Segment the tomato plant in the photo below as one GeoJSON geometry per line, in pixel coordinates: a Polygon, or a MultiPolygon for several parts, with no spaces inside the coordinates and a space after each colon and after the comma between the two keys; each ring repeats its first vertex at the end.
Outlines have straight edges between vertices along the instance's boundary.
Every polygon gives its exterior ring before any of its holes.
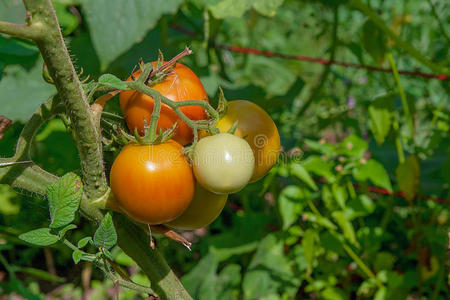
{"type": "Polygon", "coordinates": [[[273,166],[277,162],[280,151],[280,138],[277,127],[269,115],[259,106],[249,101],[243,100],[228,101],[228,110],[224,117],[219,120],[217,126],[221,132],[225,132],[229,130],[237,120],[238,123],[234,135],[244,138],[250,146],[253,152],[255,159],[255,167],[250,182],[256,181],[263,177],[273,166]]]}
{"type": "Polygon", "coordinates": [[[249,181],[253,173],[254,167],[254,157],[251,148],[245,140],[227,133],[221,133],[216,135],[205,137],[198,142],[194,149],[192,161],[194,173],[196,178],[201,185],[208,190],[215,193],[233,193],[242,189],[249,181]]]}
{"type": "MultiPolygon", "coordinates": [[[[172,101],[199,100],[208,101],[208,97],[199,79],[191,69],[180,63],[176,63],[175,68],[168,73],[164,79],[151,86],[155,90],[159,92],[164,96],[172,101]]],[[[149,124],[154,106],[154,100],[151,96],[132,90],[130,91],[125,91],[120,94],[120,106],[126,121],[128,127],[132,133],[136,127],[141,135],[144,133],[144,119],[149,124]]],[[[166,105],[162,104],[160,116],[158,122],[158,131],[167,129],[172,127],[175,122],[178,124],[176,133],[173,139],[183,145],[190,143],[193,138],[193,133],[191,128],[178,116],[174,110],[166,105]]],[[[205,110],[200,106],[184,106],[179,109],[191,120],[202,120],[206,118],[205,110]]],[[[137,70],[128,80],[139,78],[142,70],[137,70]]],[[[157,62],[152,62],[153,66],[156,67],[157,62]]]]}
{"type": "Polygon", "coordinates": [[[111,170],[110,179],[111,189],[120,207],[130,216],[137,221],[148,224],[159,224],[171,221],[182,214],[189,205],[194,195],[194,181],[191,168],[181,152],[182,147],[176,141],[169,141],[163,144],[153,145],[144,145],[130,144],[125,146],[114,161],[111,170]]]}
{"type": "Polygon", "coordinates": [[[200,184],[196,183],[195,188],[194,196],[188,208],[184,211],[182,215],[167,224],[170,227],[187,230],[197,229],[208,225],[216,219],[222,211],[226,203],[228,196],[227,194],[219,194],[213,193],[203,188],[200,184]]]}

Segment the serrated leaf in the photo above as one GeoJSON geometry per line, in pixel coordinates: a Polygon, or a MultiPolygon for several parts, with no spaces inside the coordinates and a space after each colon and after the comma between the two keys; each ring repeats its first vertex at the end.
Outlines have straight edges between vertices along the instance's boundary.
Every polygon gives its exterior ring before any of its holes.
{"type": "Polygon", "coordinates": [[[396,174],[398,185],[400,189],[405,195],[405,196],[408,201],[412,201],[417,193],[419,188],[420,182],[420,168],[419,163],[417,159],[414,155],[410,155],[404,162],[404,163],[399,165],[396,170],[396,174]]]}
{"type": "Polygon", "coordinates": [[[362,43],[364,48],[372,57],[377,64],[382,64],[385,58],[387,51],[387,38],[383,31],[379,29],[377,25],[370,20],[367,20],[363,26],[363,32],[362,43]]]}
{"type": "Polygon", "coordinates": [[[120,0],[102,0],[90,1],[84,0],[82,4],[83,11],[89,25],[89,29],[93,44],[101,63],[102,70],[105,70],[108,65],[115,59],[144,38],[148,30],[152,29],[163,14],[175,13],[183,0],[130,0],[126,1],[120,0]]]}
{"type": "Polygon", "coordinates": [[[50,233],[50,229],[48,228],[40,228],[20,235],[19,238],[24,241],[29,243],[32,244],[40,246],[47,246],[51,245],[55,243],[59,240],[59,237],[55,235],[50,233]]]}
{"type": "Polygon", "coordinates": [[[304,182],[312,189],[315,191],[319,190],[318,189],[317,186],[309,174],[303,166],[299,164],[295,163],[294,163],[289,166],[291,167],[290,170],[292,175],[293,175],[304,182]]]}
{"type": "Polygon", "coordinates": [[[82,185],[81,180],[75,173],[68,173],[48,187],[46,192],[48,197],[51,221],[50,228],[58,228],[66,225],[73,221],[75,217],[75,214],[78,209],[82,194],[82,185]]]}
{"type": "Polygon", "coordinates": [[[387,135],[389,134],[392,122],[393,113],[394,107],[394,100],[392,96],[384,96],[374,100],[370,105],[368,109],[369,117],[369,124],[372,132],[376,140],[379,145],[383,143],[387,135]]]}
{"type": "Polygon", "coordinates": [[[115,76],[111,74],[104,74],[99,78],[98,83],[101,85],[114,88],[117,89],[123,90],[127,90],[127,84],[115,76]]]}
{"type": "Polygon", "coordinates": [[[386,189],[391,192],[392,190],[392,186],[387,172],[382,164],[370,158],[366,163],[359,166],[353,169],[353,175],[356,180],[360,181],[364,181],[368,180],[372,181],[376,185],[386,189]]]}
{"type": "Polygon", "coordinates": [[[83,255],[83,253],[81,251],[77,250],[72,253],[73,262],[74,260],[75,264],[78,264],[80,262],[83,255]]]}
{"type": "Polygon", "coordinates": [[[110,213],[106,214],[101,223],[98,229],[96,230],[93,241],[95,246],[100,247],[105,249],[109,249],[117,243],[117,234],[115,229],[114,226],[110,213]]]}
{"type": "Polygon", "coordinates": [[[78,248],[82,248],[86,246],[88,243],[92,241],[92,238],[90,237],[85,237],[78,241],[78,248]]]}
{"type": "Polygon", "coordinates": [[[63,238],[64,236],[67,232],[67,231],[77,228],[77,226],[73,224],[70,224],[68,225],[63,228],[59,230],[58,234],[60,238],[63,238]]]}

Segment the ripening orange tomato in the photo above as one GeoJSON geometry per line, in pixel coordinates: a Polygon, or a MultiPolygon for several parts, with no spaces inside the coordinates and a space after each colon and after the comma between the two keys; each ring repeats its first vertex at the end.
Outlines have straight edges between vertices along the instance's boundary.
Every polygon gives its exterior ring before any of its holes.
{"type": "MultiPolygon", "coordinates": [[[[160,92],[160,93],[167,98],[173,101],[199,100],[208,101],[207,95],[201,82],[191,69],[180,63],[176,63],[175,68],[168,74],[164,80],[150,87],[160,92]]],[[[119,97],[121,109],[126,121],[128,128],[133,132],[136,127],[140,134],[144,135],[144,118],[149,125],[154,105],[154,99],[145,94],[132,90],[121,92],[119,97]]],[[[193,133],[191,128],[183,121],[179,117],[171,108],[162,103],[160,117],[158,121],[157,132],[161,129],[164,130],[170,128],[177,122],[178,126],[173,139],[183,145],[190,143],[193,139],[193,133]]],[[[207,118],[205,110],[200,106],[184,106],[179,109],[191,120],[202,120],[207,118]]],[[[141,69],[132,74],[136,79],[141,75],[141,69]]],[[[157,62],[152,62],[153,66],[156,67],[157,62]]],[[[128,81],[132,80],[130,75],[128,81]]]]}
{"type": "Polygon", "coordinates": [[[194,193],[194,179],[192,170],[188,162],[182,153],[182,146],[173,140],[162,144],[150,145],[127,144],[121,151],[113,163],[110,174],[110,183],[112,192],[121,209],[136,221],[147,224],[162,224],[173,220],[181,215],[191,203],[194,193]]]}

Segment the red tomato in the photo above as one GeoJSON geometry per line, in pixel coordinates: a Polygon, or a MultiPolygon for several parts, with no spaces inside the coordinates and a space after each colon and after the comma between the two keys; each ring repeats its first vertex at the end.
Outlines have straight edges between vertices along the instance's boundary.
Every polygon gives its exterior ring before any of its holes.
{"type": "MultiPolygon", "coordinates": [[[[167,76],[164,80],[152,86],[151,87],[159,92],[167,98],[173,101],[199,100],[208,101],[207,95],[198,77],[187,67],[177,62],[175,68],[167,76]]],[[[140,134],[144,134],[144,118],[149,125],[154,105],[154,99],[147,95],[134,91],[125,91],[120,94],[120,106],[125,118],[128,127],[133,133],[136,126],[140,134]]],[[[193,133],[190,127],[183,121],[178,116],[171,108],[164,104],[162,104],[157,132],[160,128],[164,130],[172,127],[175,122],[179,125],[173,139],[183,145],[190,143],[193,139],[193,133]]],[[[184,106],[179,109],[191,120],[201,120],[207,117],[205,110],[200,106],[184,106]]],[[[132,74],[136,79],[141,75],[141,69],[132,74]]],[[[154,68],[157,62],[153,62],[154,68]]]]}
{"type": "Polygon", "coordinates": [[[112,165],[110,176],[111,189],[120,207],[131,217],[137,221],[148,224],[159,224],[172,221],[183,213],[192,201],[194,193],[194,179],[191,167],[181,152],[183,146],[172,140],[165,143],[156,145],[146,145],[128,144],[121,151],[112,165]]]}

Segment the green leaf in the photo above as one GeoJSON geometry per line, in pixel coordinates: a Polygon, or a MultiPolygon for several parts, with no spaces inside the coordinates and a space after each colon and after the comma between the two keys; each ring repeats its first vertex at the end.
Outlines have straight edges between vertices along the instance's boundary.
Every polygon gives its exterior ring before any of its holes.
{"type": "Polygon", "coordinates": [[[347,218],[344,212],[342,211],[333,211],[332,216],[336,221],[340,227],[343,233],[346,238],[351,244],[355,244],[356,242],[356,237],[354,229],[352,223],[347,218]]]}
{"type": "Polygon", "coordinates": [[[382,64],[385,59],[387,51],[387,38],[383,31],[379,29],[377,25],[370,20],[367,20],[363,26],[363,31],[362,43],[364,48],[372,57],[377,64],[382,64]]]}
{"type": "Polygon", "coordinates": [[[32,244],[40,246],[47,246],[51,245],[55,243],[59,240],[58,236],[50,233],[50,229],[48,228],[40,228],[20,235],[19,238],[24,241],[29,243],[32,244]]]}
{"type": "Polygon", "coordinates": [[[290,260],[284,254],[284,245],[283,240],[278,239],[275,234],[269,234],[259,243],[258,248],[249,265],[243,281],[242,286],[244,293],[244,299],[263,299],[271,294],[276,294],[278,290],[282,290],[289,298],[293,298],[297,290],[301,283],[301,279],[294,275],[290,260]]]}
{"type": "Polygon", "coordinates": [[[78,209],[82,194],[82,185],[81,180],[75,173],[68,173],[49,186],[48,187],[46,192],[48,197],[51,221],[50,228],[58,228],[66,225],[73,221],[75,217],[75,214],[78,209]]]}
{"type": "Polygon", "coordinates": [[[128,50],[136,43],[141,41],[149,30],[153,28],[159,19],[164,14],[175,13],[183,0],[131,0],[127,1],[117,0],[102,0],[90,1],[86,0],[82,2],[83,14],[87,20],[93,44],[101,63],[101,69],[105,70],[107,66],[119,56],[128,50]]]}
{"type": "Polygon", "coordinates": [[[47,272],[46,271],[34,268],[22,267],[18,267],[17,272],[25,273],[33,276],[36,278],[47,281],[61,283],[66,281],[65,278],[54,275],[47,272]]]}
{"type": "Polygon", "coordinates": [[[249,9],[251,4],[249,0],[243,0],[239,1],[231,0],[223,0],[209,6],[211,12],[215,18],[220,19],[234,17],[242,17],[246,10],[249,9]]]}
{"type": "Polygon", "coordinates": [[[378,186],[387,189],[388,191],[392,191],[392,186],[387,172],[382,164],[373,159],[369,159],[365,164],[361,164],[357,167],[353,169],[353,175],[356,180],[363,182],[369,180],[378,186]]]}
{"type": "Polygon", "coordinates": [[[326,218],[312,213],[305,212],[304,214],[303,212],[303,217],[308,221],[319,224],[320,225],[326,228],[334,230],[337,228],[335,224],[333,222],[326,218]]]}
{"type": "Polygon", "coordinates": [[[86,246],[88,243],[92,241],[92,238],[90,237],[85,237],[78,241],[78,248],[82,248],[86,246]]]}
{"type": "Polygon", "coordinates": [[[105,249],[109,249],[117,243],[117,234],[115,229],[114,226],[111,215],[108,212],[103,219],[99,227],[95,232],[93,241],[95,246],[100,247],[105,249]]]}
{"type": "Polygon", "coordinates": [[[66,226],[59,230],[58,234],[60,238],[63,238],[64,236],[67,232],[67,231],[77,228],[77,226],[73,224],[70,224],[66,226]]]}
{"type": "Polygon", "coordinates": [[[315,247],[316,243],[317,233],[316,231],[311,229],[307,229],[304,233],[301,242],[307,264],[307,274],[311,274],[313,268],[313,264],[315,257],[316,251],[315,247]]]}
{"type": "Polygon", "coordinates": [[[308,172],[316,174],[316,175],[325,177],[329,182],[333,182],[335,179],[335,177],[332,172],[331,169],[332,164],[330,162],[323,160],[320,156],[316,155],[312,155],[305,160],[303,161],[302,165],[308,172]]]}
{"type": "Polygon", "coordinates": [[[276,15],[277,9],[284,1],[285,0],[255,0],[257,1],[253,1],[253,8],[257,11],[263,15],[271,17],[276,15]]]}
{"type": "Polygon", "coordinates": [[[368,149],[368,145],[366,141],[360,137],[357,136],[353,134],[346,138],[341,142],[340,147],[338,150],[339,153],[350,157],[361,158],[362,158],[366,150],[368,149]]]}
{"type": "Polygon", "coordinates": [[[203,281],[200,279],[206,277],[215,275],[218,266],[218,262],[214,254],[215,253],[210,252],[198,262],[194,268],[187,274],[182,277],[181,280],[182,284],[193,297],[198,299],[200,296],[200,291],[203,281]]]}
{"type": "Polygon", "coordinates": [[[283,222],[283,229],[289,228],[297,219],[303,210],[305,203],[301,201],[305,196],[304,191],[300,187],[291,185],[283,189],[278,199],[278,206],[283,222]]]}
{"type": "Polygon", "coordinates": [[[79,23],[78,18],[68,10],[67,6],[61,3],[55,2],[54,0],[54,7],[58,20],[59,23],[62,28],[62,31],[63,35],[68,35],[71,33],[78,27],[79,23]]]}
{"type": "Polygon", "coordinates": [[[290,166],[290,170],[292,175],[293,175],[304,182],[312,189],[316,192],[318,190],[317,186],[309,174],[303,166],[297,163],[292,163],[290,166]]]}
{"type": "Polygon", "coordinates": [[[344,293],[342,289],[339,289],[335,287],[326,287],[321,293],[322,299],[327,300],[343,300],[348,299],[348,296],[344,293]]]}
{"type": "Polygon", "coordinates": [[[418,160],[413,154],[406,159],[404,163],[399,165],[396,170],[396,174],[398,185],[400,189],[405,195],[405,196],[408,201],[412,201],[416,195],[419,189],[420,181],[420,168],[418,160]]]}
{"type": "Polygon", "coordinates": [[[378,272],[382,270],[391,270],[396,260],[396,257],[392,254],[388,252],[380,252],[376,254],[376,255],[374,263],[374,268],[376,272],[378,272]]]}
{"type": "Polygon", "coordinates": [[[369,124],[372,132],[378,144],[381,145],[384,141],[386,137],[389,133],[391,127],[394,108],[394,100],[392,96],[384,96],[376,99],[371,103],[368,109],[369,117],[369,124]]]}
{"type": "Polygon", "coordinates": [[[269,96],[282,96],[286,94],[291,86],[293,85],[296,79],[296,75],[282,63],[267,57],[257,56],[249,56],[246,65],[247,67],[245,71],[248,77],[253,84],[264,89],[269,96]]]}
{"type": "Polygon", "coordinates": [[[283,0],[242,0],[238,1],[232,0],[222,0],[220,1],[212,1],[213,3],[209,5],[209,9],[215,18],[221,19],[233,17],[242,17],[245,12],[252,7],[257,11],[263,15],[271,17],[275,15],[278,7],[285,1],[283,0]]]}
{"type": "Polygon", "coordinates": [[[31,70],[26,70],[20,66],[14,65],[6,66],[4,70],[4,75],[0,83],[1,114],[4,115],[13,120],[27,121],[33,113],[39,106],[42,103],[56,92],[56,90],[54,86],[45,82],[42,78],[42,68],[43,62],[40,58],[31,70]]]}
{"type": "Polygon", "coordinates": [[[73,262],[74,260],[75,264],[78,264],[80,262],[83,255],[82,251],[77,250],[72,253],[73,262]]]}
{"type": "Polygon", "coordinates": [[[346,186],[337,184],[338,183],[334,183],[332,186],[332,193],[336,201],[341,208],[344,208],[348,197],[348,192],[347,194],[346,186]]]}
{"type": "Polygon", "coordinates": [[[114,88],[117,89],[123,90],[127,90],[128,89],[126,83],[121,80],[115,76],[111,74],[104,74],[99,78],[98,83],[101,85],[114,88]]]}

